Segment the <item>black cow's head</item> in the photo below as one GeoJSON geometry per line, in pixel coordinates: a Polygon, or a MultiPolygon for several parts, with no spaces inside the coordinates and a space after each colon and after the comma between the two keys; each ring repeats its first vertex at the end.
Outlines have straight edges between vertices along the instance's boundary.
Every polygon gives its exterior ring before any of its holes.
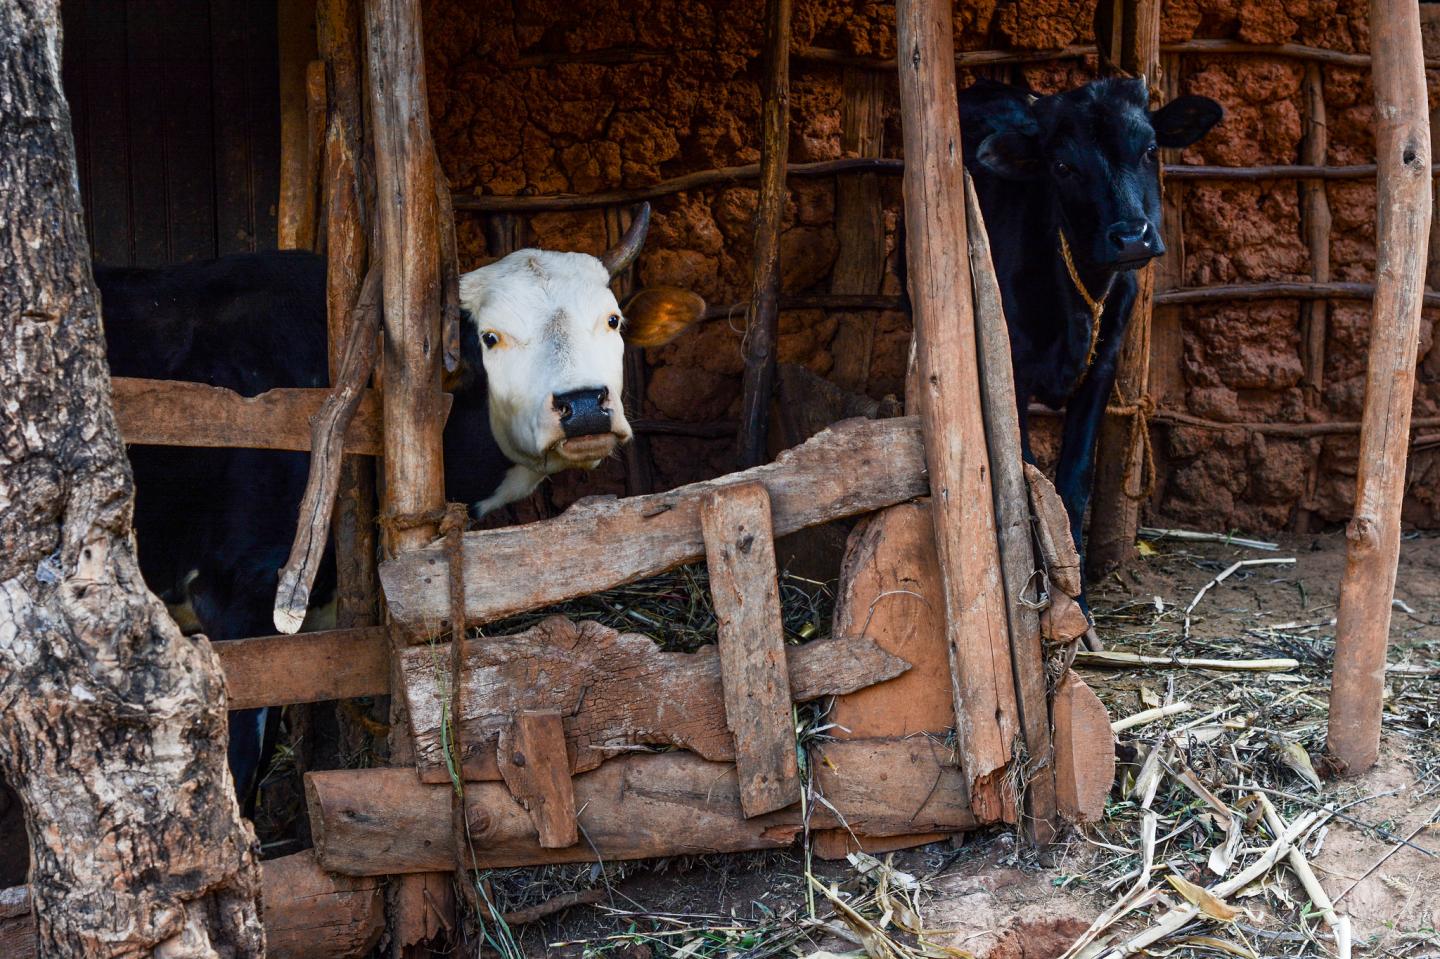
{"type": "Polygon", "coordinates": [[[1145,82],[1135,79],[1105,79],[1033,101],[1026,122],[989,136],[978,147],[978,158],[985,168],[1001,177],[1043,184],[1056,198],[1061,227],[1076,258],[1103,269],[1131,270],[1166,252],[1160,234],[1159,147],[1186,147],[1204,136],[1223,116],[1220,105],[1208,97],[1188,96],[1175,99],[1156,112],[1149,111],[1145,82]]]}

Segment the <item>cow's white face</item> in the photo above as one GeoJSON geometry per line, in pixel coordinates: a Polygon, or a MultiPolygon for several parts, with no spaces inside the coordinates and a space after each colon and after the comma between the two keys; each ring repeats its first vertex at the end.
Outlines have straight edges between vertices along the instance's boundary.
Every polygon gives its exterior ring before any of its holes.
{"type": "Polygon", "coordinates": [[[547,475],[568,468],[592,468],[632,436],[621,401],[623,386],[624,318],[609,285],[611,275],[598,258],[585,254],[522,249],[460,278],[460,300],[480,344],[487,381],[490,422],[495,439],[508,459],[536,474],[547,475]]]}

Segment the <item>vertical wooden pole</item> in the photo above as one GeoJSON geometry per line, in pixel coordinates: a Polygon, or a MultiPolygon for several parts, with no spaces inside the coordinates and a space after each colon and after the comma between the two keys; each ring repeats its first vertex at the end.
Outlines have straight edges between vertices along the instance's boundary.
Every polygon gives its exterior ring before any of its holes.
{"type": "MultiPolygon", "coordinates": [[[[1151,313],[1150,364],[1147,388],[1156,407],[1166,408],[1168,401],[1183,402],[1185,388],[1183,366],[1183,319],[1186,307],[1157,305],[1151,313]]],[[[1156,263],[1154,288],[1157,293],[1185,286],[1186,263],[1184,201],[1186,186],[1184,181],[1168,180],[1162,183],[1162,237],[1169,252],[1156,263]]],[[[1172,53],[1162,55],[1158,80],[1162,102],[1168,102],[1181,94],[1181,55],[1172,53]]],[[[1180,150],[1166,148],[1161,155],[1162,164],[1178,163],[1180,150]]],[[[1163,447],[1156,447],[1157,480],[1163,477],[1163,447]]],[[[1158,481],[1152,505],[1158,507],[1164,484],[1158,481]]]]}
{"type": "Polygon", "coordinates": [[[1016,811],[1006,778],[1019,728],[977,367],[975,329],[970,289],[960,124],[957,110],[951,4],[945,0],[901,0],[897,4],[900,94],[905,158],[904,184],[909,276],[916,328],[917,388],[932,495],[932,513],[943,580],[959,760],[968,781],[970,806],[982,822],[1009,817],[1016,811]]]}
{"type": "MultiPolygon", "coordinates": [[[[831,280],[831,291],[840,294],[880,293],[885,265],[885,233],[878,173],[863,173],[837,178],[835,224],[839,248],[831,280]]],[[[880,72],[847,66],[843,74],[841,147],[846,156],[877,157],[883,154],[885,76],[880,72]]],[[[835,364],[829,379],[848,391],[865,393],[868,383],[874,343],[875,314],[869,312],[837,314],[837,329],[831,350],[835,364]]]]}
{"type": "Polygon", "coordinates": [[[1024,470],[1009,338],[1000,290],[979,202],[967,173],[966,180],[967,229],[975,307],[981,398],[990,456],[999,549],[1008,616],[1009,640],[1019,717],[1026,747],[1025,794],[1027,835],[1039,848],[1049,845],[1058,829],[1054,755],[1052,746],[1046,672],[1039,613],[1027,600],[1036,565],[1032,541],[1030,500],[1024,470]]]}
{"type": "Polygon", "coordinates": [[[315,0],[278,0],[279,86],[281,126],[280,189],[277,212],[278,246],[283,249],[314,249],[316,238],[315,228],[317,199],[311,135],[312,130],[309,89],[309,66],[316,56],[316,21],[315,0]]]}
{"type": "Polygon", "coordinates": [[[741,469],[757,465],[765,461],[768,435],[768,420],[775,375],[778,322],[780,236],[785,209],[789,124],[789,85],[788,68],[791,25],[791,0],[766,0],[766,75],[762,117],[761,177],[756,218],[752,284],[747,317],[738,458],[741,469]]]}
{"type": "MultiPolygon", "coordinates": [[[[1086,541],[1086,558],[1092,580],[1134,556],[1141,501],[1127,489],[1127,478],[1138,477],[1143,469],[1144,444],[1131,419],[1144,416],[1139,411],[1125,416],[1106,416],[1099,434],[1090,526],[1086,541]]],[[[1120,407],[1138,410],[1147,396],[1150,358],[1149,349],[1156,265],[1152,262],[1137,273],[1138,289],[1118,363],[1113,402],[1120,407]]],[[[1122,21],[1112,24],[1111,49],[1118,43],[1120,70],[1154,81],[1159,71],[1159,30],[1160,0],[1124,0],[1122,9],[1115,11],[1122,21]]]]}
{"type": "MultiPolygon", "coordinates": [[[[370,135],[373,143],[384,306],[383,425],[385,445],[383,510],[385,550],[392,554],[426,545],[435,538],[443,502],[441,371],[442,357],[440,263],[436,160],[429,127],[419,0],[365,0],[370,135]]],[[[429,954],[424,945],[449,925],[450,873],[401,876],[391,890],[392,956],[405,957],[429,954]]],[[[408,766],[414,759],[402,697],[394,696],[391,711],[391,763],[408,766]]]]}
{"type": "MultiPolygon", "coordinates": [[[[1331,280],[1330,253],[1331,217],[1325,180],[1302,180],[1299,184],[1303,230],[1310,258],[1312,279],[1319,283],[1331,280]]],[[[1306,405],[1322,406],[1323,400],[1328,304],[1324,298],[1302,303],[1301,326],[1303,379],[1306,405]]],[[[1306,65],[1304,89],[1306,103],[1305,134],[1301,147],[1301,163],[1324,166],[1328,151],[1328,134],[1322,68],[1317,62],[1306,65]]],[[[1292,518],[1291,529],[1304,533],[1310,531],[1312,512],[1308,505],[1314,498],[1320,471],[1318,459],[1322,444],[1319,440],[1311,440],[1312,460],[1307,470],[1306,493],[1292,518]]]]}
{"type": "MultiPolygon", "coordinates": [[[[360,41],[360,13],[357,0],[320,0],[316,7],[317,43],[326,66],[329,107],[325,139],[323,191],[327,257],[327,307],[331,382],[338,373],[351,322],[350,313],[358,295],[369,258],[369,225],[364,214],[366,189],[362,176],[363,114],[360,41]]],[[[375,480],[373,460],[353,456],[344,458],[333,524],[337,571],[337,627],[344,628],[371,625],[378,621],[375,527],[375,480]]]]}
{"type": "Polygon", "coordinates": [[[1347,529],[1347,564],[1341,582],[1327,747],[1345,773],[1357,775],[1372,766],[1378,757],[1386,651],[1400,539],[1400,519],[1404,491],[1432,194],[1428,104],[1418,5],[1375,0],[1370,3],[1371,48],[1378,52],[1372,67],[1376,110],[1377,194],[1377,260],[1355,511],[1347,529]]]}
{"type": "MultiPolygon", "coordinates": [[[[637,433],[624,450],[626,469],[626,493],[630,496],[648,494],[654,490],[653,461],[649,435],[637,433]]],[[[643,348],[626,343],[624,359],[624,404],[631,417],[642,417],[646,388],[647,367],[643,348]]],[[[632,218],[628,208],[606,208],[605,223],[607,248],[617,244],[629,226],[632,218]]],[[[636,265],[632,264],[616,278],[613,284],[618,300],[624,304],[635,288],[636,265]]]]}

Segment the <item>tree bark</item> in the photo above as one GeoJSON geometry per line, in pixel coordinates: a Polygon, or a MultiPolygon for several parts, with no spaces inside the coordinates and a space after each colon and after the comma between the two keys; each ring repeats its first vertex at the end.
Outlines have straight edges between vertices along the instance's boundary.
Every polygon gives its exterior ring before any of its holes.
{"type": "Polygon", "coordinates": [[[260,878],[254,834],[240,816],[226,764],[226,702],[220,666],[205,638],[183,636],[141,579],[132,532],[133,485],[111,405],[99,311],[82,224],[69,112],[60,87],[60,23],[56,0],[18,0],[0,6],[0,217],[7,238],[0,251],[0,566],[0,768],[19,793],[27,816],[41,955],[50,956],[261,956],[265,950],[259,915],[260,878]]]}

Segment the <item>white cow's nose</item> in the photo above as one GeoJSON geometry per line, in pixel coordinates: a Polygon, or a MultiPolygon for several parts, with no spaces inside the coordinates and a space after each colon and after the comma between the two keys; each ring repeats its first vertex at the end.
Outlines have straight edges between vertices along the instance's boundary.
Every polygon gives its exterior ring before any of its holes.
{"type": "Polygon", "coordinates": [[[559,416],[559,422],[567,438],[601,434],[611,432],[610,412],[606,405],[610,396],[607,387],[581,389],[557,394],[552,397],[553,407],[559,416]]]}

